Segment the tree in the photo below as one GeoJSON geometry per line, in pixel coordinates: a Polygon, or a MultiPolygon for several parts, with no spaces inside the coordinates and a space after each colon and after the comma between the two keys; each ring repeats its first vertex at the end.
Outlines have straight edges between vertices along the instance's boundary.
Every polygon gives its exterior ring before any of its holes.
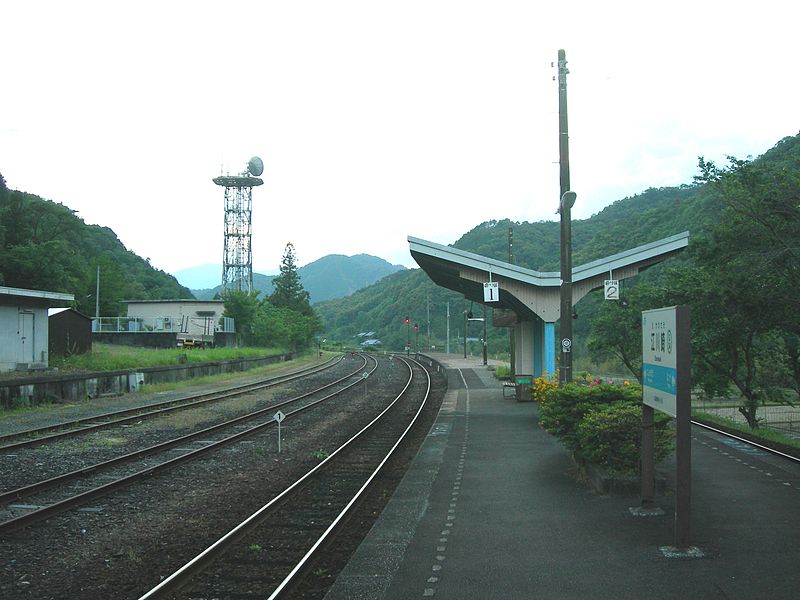
{"type": "Polygon", "coordinates": [[[658,307],[660,303],[657,289],[647,283],[632,288],[621,301],[604,301],[597,317],[593,320],[587,346],[590,353],[595,360],[611,357],[620,360],[641,384],[642,370],[642,338],[641,311],[658,307]]]}
{"type": "Polygon", "coordinates": [[[69,207],[26,193],[7,189],[4,181],[0,181],[0,283],[13,287],[40,289],[71,293],[75,295],[78,308],[87,314],[94,314],[96,266],[101,263],[101,288],[111,286],[109,290],[101,289],[101,310],[103,316],[121,315],[122,305],[117,301],[123,298],[140,299],[165,298],[192,298],[191,292],[166,273],[154,269],[143,259],[126,249],[111,229],[94,225],[86,225],[69,207]]]}
{"type": "Polygon", "coordinates": [[[222,294],[222,299],[224,303],[224,313],[226,317],[233,318],[237,335],[241,344],[248,344],[252,343],[254,330],[254,326],[259,310],[259,302],[257,298],[257,293],[228,290],[222,294]]]}
{"type": "Polygon", "coordinates": [[[313,315],[313,311],[311,307],[309,293],[303,288],[297,267],[295,250],[293,245],[290,241],[286,246],[280,267],[280,274],[273,279],[274,290],[268,299],[271,304],[278,308],[286,308],[307,316],[313,315]]]}
{"type": "Polygon", "coordinates": [[[254,344],[266,346],[283,346],[295,351],[309,347],[315,335],[321,331],[321,324],[316,315],[303,315],[290,309],[274,307],[269,301],[263,301],[255,317],[253,328],[254,344]]]}
{"type": "MultiPolygon", "coordinates": [[[[706,235],[695,239],[690,250],[693,263],[684,270],[671,270],[668,285],[673,303],[690,305],[692,309],[692,334],[695,381],[709,394],[726,392],[731,384],[742,394],[742,401],[738,409],[753,429],[759,426],[758,409],[766,401],[790,402],[781,389],[791,376],[796,349],[790,337],[800,331],[800,319],[795,308],[794,283],[800,273],[798,242],[800,238],[800,208],[797,201],[800,184],[797,168],[786,168],[782,161],[771,163],[744,161],[729,157],[730,166],[723,170],[701,158],[700,169],[708,191],[720,207],[719,221],[706,235]]],[[[798,168],[798,158],[790,162],[798,168]]]]}

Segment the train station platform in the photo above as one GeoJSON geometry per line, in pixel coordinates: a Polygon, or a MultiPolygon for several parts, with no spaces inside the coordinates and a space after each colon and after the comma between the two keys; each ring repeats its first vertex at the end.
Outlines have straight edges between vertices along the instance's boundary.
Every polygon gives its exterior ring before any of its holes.
{"type": "MultiPolygon", "coordinates": [[[[800,598],[800,467],[713,434],[693,431],[692,522],[691,542],[702,552],[702,558],[674,557],[661,550],[673,543],[673,497],[668,493],[655,499],[664,516],[634,516],[629,509],[639,504],[638,496],[599,495],[577,479],[571,459],[559,442],[537,426],[537,405],[504,397],[499,383],[479,359],[436,356],[448,368],[449,388],[437,419],[414,462],[376,523],[326,596],[326,600],[495,599],[612,599],[800,598]]],[[[664,465],[668,477],[675,468],[664,465]]]]}

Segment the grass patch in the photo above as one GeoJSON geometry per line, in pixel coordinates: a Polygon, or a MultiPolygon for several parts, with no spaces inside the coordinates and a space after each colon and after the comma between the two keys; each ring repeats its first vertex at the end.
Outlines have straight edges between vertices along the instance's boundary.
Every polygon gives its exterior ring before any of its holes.
{"type": "Polygon", "coordinates": [[[50,413],[55,409],[59,410],[64,409],[69,409],[78,406],[78,404],[72,403],[56,403],[48,402],[31,406],[27,404],[19,405],[9,408],[0,408],[0,421],[30,413],[50,413]]]}
{"type": "Polygon", "coordinates": [[[511,371],[510,366],[500,365],[494,369],[494,374],[497,379],[510,379],[511,371]]]}
{"type": "Polygon", "coordinates": [[[280,370],[285,370],[287,366],[300,367],[306,364],[317,362],[316,354],[307,352],[299,357],[291,360],[258,367],[245,371],[241,371],[198,377],[180,381],[144,385],[139,388],[139,393],[147,394],[172,391],[190,386],[214,383],[222,383],[245,377],[256,377],[280,370]]]}
{"type": "Polygon", "coordinates": [[[323,449],[319,449],[311,453],[312,457],[319,461],[323,461],[329,457],[329,453],[323,449]]]}
{"type": "Polygon", "coordinates": [[[176,365],[190,363],[206,363],[278,355],[287,351],[282,348],[213,348],[205,349],[183,348],[157,349],[94,343],[91,352],[67,357],[51,357],[50,366],[63,371],[110,371],[176,365]]]}

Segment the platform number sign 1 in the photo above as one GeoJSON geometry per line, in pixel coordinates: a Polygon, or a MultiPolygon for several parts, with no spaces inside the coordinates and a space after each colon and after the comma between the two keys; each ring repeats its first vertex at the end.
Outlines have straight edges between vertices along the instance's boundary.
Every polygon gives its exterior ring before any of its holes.
{"type": "Polygon", "coordinates": [[[278,434],[278,453],[281,453],[281,424],[285,417],[284,413],[279,410],[273,415],[273,420],[277,422],[278,434]]]}
{"type": "Polygon", "coordinates": [[[484,302],[499,302],[499,282],[487,282],[483,284],[484,302]]]}

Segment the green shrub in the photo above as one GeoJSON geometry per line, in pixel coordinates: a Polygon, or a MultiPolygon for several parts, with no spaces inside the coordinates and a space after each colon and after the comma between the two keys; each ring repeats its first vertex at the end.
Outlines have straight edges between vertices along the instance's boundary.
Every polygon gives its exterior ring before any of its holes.
{"type": "Polygon", "coordinates": [[[510,379],[511,371],[510,367],[500,365],[496,367],[494,374],[497,379],[510,379]]]}
{"type": "MultiPolygon", "coordinates": [[[[598,407],[586,414],[578,424],[575,434],[577,441],[577,456],[619,474],[636,474],[640,471],[641,442],[642,405],[622,401],[598,407]]],[[[655,425],[654,462],[660,462],[671,452],[673,445],[673,437],[669,426],[670,418],[662,413],[656,413],[655,425]]]]}
{"type": "MultiPolygon", "coordinates": [[[[547,431],[557,436],[576,457],[582,458],[616,472],[629,474],[638,472],[641,446],[641,426],[642,388],[637,385],[621,385],[605,384],[587,385],[569,384],[548,390],[539,404],[539,423],[547,431]]],[[[660,461],[668,455],[672,448],[672,433],[669,428],[670,418],[657,412],[655,428],[655,461],[660,461]]]]}
{"type": "Polygon", "coordinates": [[[579,449],[578,442],[575,437],[578,424],[583,419],[584,415],[598,407],[616,402],[623,401],[634,404],[641,403],[641,390],[640,386],[602,384],[589,386],[574,384],[568,384],[549,389],[543,396],[540,402],[539,423],[547,431],[559,437],[569,450],[575,452],[579,449]]]}

